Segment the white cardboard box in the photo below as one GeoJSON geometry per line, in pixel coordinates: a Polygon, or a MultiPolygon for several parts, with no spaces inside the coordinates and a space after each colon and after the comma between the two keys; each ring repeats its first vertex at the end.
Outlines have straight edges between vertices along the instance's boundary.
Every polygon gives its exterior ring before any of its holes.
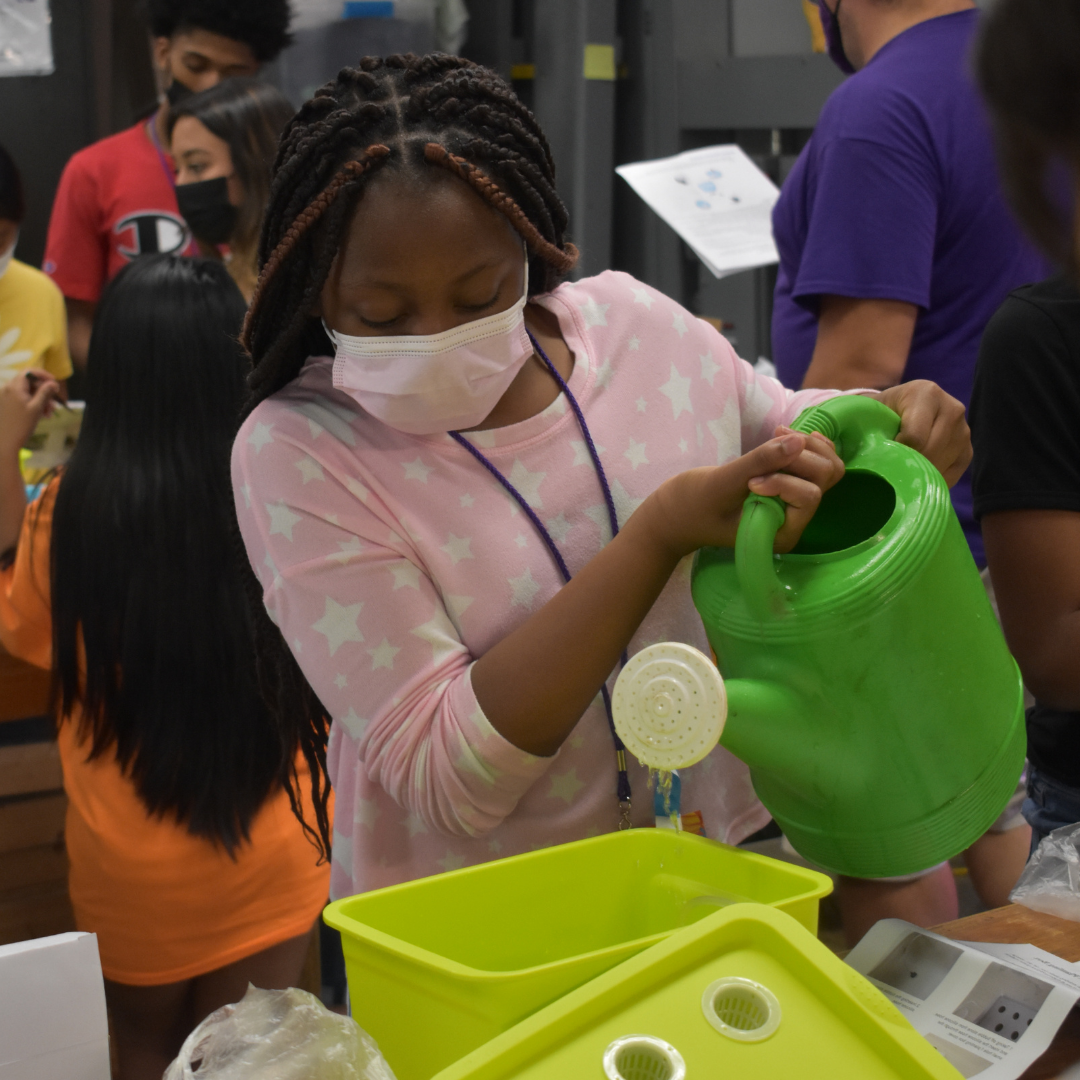
{"type": "Polygon", "coordinates": [[[0,947],[0,1080],[110,1080],[110,1069],[106,1007],[96,934],[72,932],[0,947]]]}

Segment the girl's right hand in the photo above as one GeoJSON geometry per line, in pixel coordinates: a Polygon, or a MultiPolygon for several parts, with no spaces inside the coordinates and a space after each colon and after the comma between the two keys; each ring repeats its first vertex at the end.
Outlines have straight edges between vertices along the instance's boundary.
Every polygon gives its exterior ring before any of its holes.
{"type": "Polygon", "coordinates": [[[831,441],[819,434],[803,435],[786,428],[776,428],[777,437],[721,467],[699,467],[674,476],[659,487],[633,515],[673,560],[678,560],[704,546],[733,547],[744,502],[750,494],[779,497],[786,505],[785,521],[776,538],[775,551],[782,553],[792,550],[820,503],[822,494],[842,478],[845,468],[831,441]]]}
{"type": "Polygon", "coordinates": [[[41,417],[50,414],[60,394],[59,383],[47,372],[40,369],[31,369],[19,373],[0,390],[0,438],[5,453],[16,452],[25,444],[41,417]]]}

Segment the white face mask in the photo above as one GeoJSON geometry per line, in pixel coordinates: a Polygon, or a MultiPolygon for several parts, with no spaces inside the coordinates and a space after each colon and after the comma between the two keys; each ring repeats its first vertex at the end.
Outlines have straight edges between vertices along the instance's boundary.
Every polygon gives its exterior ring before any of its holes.
{"type": "Polygon", "coordinates": [[[0,254],[0,279],[6,273],[13,258],[18,241],[18,232],[16,232],[15,239],[7,250],[0,254]]]}
{"type": "Polygon", "coordinates": [[[534,351],[524,324],[523,311],[528,298],[528,264],[526,260],[524,289],[521,298],[505,311],[461,325],[439,334],[422,336],[349,336],[323,325],[336,348],[332,383],[359,403],[364,410],[392,428],[411,434],[424,435],[473,428],[488,416],[534,351]]]}

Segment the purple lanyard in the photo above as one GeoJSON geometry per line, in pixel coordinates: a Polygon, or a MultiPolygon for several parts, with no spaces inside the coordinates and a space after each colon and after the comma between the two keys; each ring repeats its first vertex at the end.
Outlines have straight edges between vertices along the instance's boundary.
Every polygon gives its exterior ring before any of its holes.
{"type": "MultiPolygon", "coordinates": [[[[529,519],[551,554],[565,582],[571,581],[571,573],[552,536],[539,517],[517,489],[477,447],[457,431],[450,431],[449,435],[483,465],[513,498],[529,519]]],[[[579,405],[568,385],[533,335],[527,330],[530,341],[570,404],[582,432],[600,483],[608,513],[613,539],[619,532],[618,520],[611,491],[594,443],[579,405]]],[[[617,768],[617,786],[616,793],[620,809],[620,829],[630,828],[631,790],[626,764],[625,747],[615,728],[609,691],[605,683],[600,686],[609,728],[615,745],[617,768]]],[[[622,655],[622,665],[627,663],[626,651],[622,655]]]]}

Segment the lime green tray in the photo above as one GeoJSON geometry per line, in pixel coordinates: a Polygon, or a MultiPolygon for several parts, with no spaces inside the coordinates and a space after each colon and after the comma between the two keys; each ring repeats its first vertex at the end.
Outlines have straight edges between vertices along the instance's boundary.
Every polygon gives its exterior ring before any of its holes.
{"type": "Polygon", "coordinates": [[[377,1041],[399,1080],[424,1080],[549,1003],[682,928],[694,924],[724,906],[750,900],[785,910],[812,933],[816,932],[819,900],[833,887],[827,876],[692,835],[661,829],[640,829],[592,838],[336,901],[324,913],[325,922],[341,931],[353,1016],[377,1041]]]}
{"type": "MultiPolygon", "coordinates": [[[[833,1080],[956,1080],[961,1075],[939,1055],[873,985],[847,966],[790,916],[760,905],[737,905],[716,913],[602,975],[530,1017],[437,1075],[437,1080],[688,1080],[789,1080],[794,1077],[826,1077],[833,1080]]],[[[416,1025],[416,1038],[426,1037],[422,1025],[416,1025]]]]}

